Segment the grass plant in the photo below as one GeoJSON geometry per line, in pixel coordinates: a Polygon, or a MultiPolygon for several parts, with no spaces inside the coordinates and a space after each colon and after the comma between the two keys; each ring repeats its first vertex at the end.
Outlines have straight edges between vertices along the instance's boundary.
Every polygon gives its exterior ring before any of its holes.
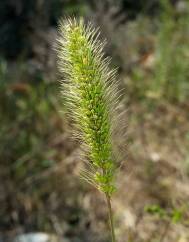
{"type": "Polygon", "coordinates": [[[59,30],[60,34],[58,40],[58,64],[60,72],[64,78],[61,82],[62,90],[62,94],[64,98],[64,102],[69,114],[75,125],[75,130],[84,147],[84,154],[88,161],[88,166],[87,170],[82,172],[82,177],[87,181],[92,184],[105,194],[109,215],[109,219],[111,231],[112,242],[115,242],[115,237],[113,219],[111,204],[111,197],[115,190],[115,177],[116,167],[112,136],[116,115],[116,109],[119,103],[119,99],[115,77],[116,71],[110,69],[110,59],[104,57],[103,49],[104,43],[99,40],[99,31],[93,28],[91,24],[85,25],[83,20],[68,19],[61,22],[59,30]]]}

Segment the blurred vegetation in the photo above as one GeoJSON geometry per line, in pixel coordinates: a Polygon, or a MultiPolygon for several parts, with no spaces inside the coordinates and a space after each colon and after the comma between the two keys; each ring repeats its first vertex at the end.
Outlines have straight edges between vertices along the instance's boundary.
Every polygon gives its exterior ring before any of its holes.
{"type": "Polygon", "coordinates": [[[21,55],[28,57],[31,57],[33,55],[32,50],[32,36],[39,30],[46,30],[50,26],[56,26],[59,18],[65,14],[67,15],[72,14],[83,14],[85,10],[85,6],[82,0],[69,1],[61,0],[51,0],[45,1],[35,0],[37,1],[29,0],[19,0],[15,1],[7,0],[0,3],[0,23],[1,27],[0,32],[1,39],[0,40],[0,49],[1,53],[7,58],[13,58],[18,57],[21,55]]]}
{"type": "Polygon", "coordinates": [[[128,88],[132,90],[133,95],[140,97],[146,97],[157,102],[161,100],[178,103],[187,102],[189,91],[188,71],[189,67],[188,57],[189,49],[189,34],[188,30],[189,24],[189,11],[188,2],[186,2],[183,9],[177,9],[167,0],[161,0],[161,10],[158,18],[151,20],[150,25],[148,21],[139,19],[136,23],[137,23],[136,31],[139,31],[139,38],[140,36],[140,30],[143,36],[143,28],[149,29],[149,33],[153,35],[154,41],[151,45],[155,47],[148,47],[149,51],[143,55],[139,63],[141,65],[137,65],[132,68],[130,85],[128,88]],[[151,25],[152,23],[155,27],[155,31],[150,31],[151,25]]]}
{"type": "MultiPolygon", "coordinates": [[[[123,177],[134,165],[141,173],[136,175],[136,180],[143,187],[142,200],[149,199],[152,204],[145,211],[151,218],[151,224],[155,215],[162,224],[168,222],[172,224],[177,223],[184,229],[188,224],[188,208],[187,187],[189,183],[188,168],[188,146],[189,82],[189,11],[188,1],[170,1],[166,0],[156,1],[142,1],[131,1],[127,0],[113,1],[71,1],[67,0],[25,1],[21,0],[15,1],[8,0],[0,3],[0,124],[0,180],[2,187],[0,187],[1,217],[0,226],[5,231],[10,231],[22,227],[22,231],[42,230],[59,233],[55,224],[59,223],[60,227],[64,227],[65,220],[71,229],[65,228],[62,233],[71,238],[81,237],[83,241],[89,241],[90,236],[94,236],[94,241],[107,241],[104,227],[96,222],[102,218],[104,222],[106,218],[100,207],[96,215],[86,216],[87,209],[83,207],[83,198],[86,193],[95,192],[83,187],[78,181],[75,175],[78,161],[69,164],[62,162],[71,157],[78,144],[71,142],[68,138],[70,126],[65,120],[61,105],[62,100],[59,96],[59,84],[57,80],[55,59],[50,50],[44,60],[51,60],[50,67],[48,62],[41,63],[41,46],[46,46],[47,50],[54,49],[50,40],[51,45],[46,44],[52,29],[56,30],[57,22],[60,17],[74,14],[83,16],[102,28],[102,32],[108,40],[109,45],[108,54],[113,55],[114,66],[120,66],[120,85],[125,90],[126,110],[129,106],[128,119],[130,133],[128,137],[129,146],[128,151],[129,168],[123,171],[123,177]],[[176,192],[172,198],[173,189],[178,184],[182,183],[179,188],[183,192],[178,206],[171,203],[170,199],[177,201],[176,192]],[[150,153],[148,147],[162,151],[163,154],[150,153]],[[110,26],[116,26],[110,34],[105,35],[110,26]],[[33,41],[39,33],[45,37],[33,41]],[[169,187],[167,178],[173,179],[176,183],[170,183],[169,187]],[[94,226],[94,231],[89,230],[91,222],[94,226]],[[123,46],[117,41],[122,38],[123,46]],[[110,21],[104,20],[109,15],[110,21]],[[127,30],[128,34],[125,39],[124,35],[127,30]],[[52,220],[54,215],[58,221],[52,220]],[[36,56],[35,48],[39,49],[36,56]],[[89,231],[88,238],[85,231],[89,231]],[[130,56],[133,61],[129,62],[130,56]]],[[[135,203],[145,204],[139,198],[135,203]]],[[[123,189],[122,196],[128,194],[123,189]]],[[[136,204],[131,201],[134,210],[136,204]]],[[[140,239],[135,241],[145,241],[140,239]]]]}
{"type": "Polygon", "coordinates": [[[158,33],[156,50],[157,54],[157,62],[155,74],[156,81],[155,82],[155,91],[159,90],[159,95],[169,100],[183,101],[188,99],[189,89],[189,71],[189,64],[188,60],[189,56],[189,34],[188,30],[189,16],[189,5],[187,1],[186,9],[180,13],[177,9],[177,13],[168,0],[161,0],[162,6],[162,12],[160,18],[159,30],[158,33]]]}

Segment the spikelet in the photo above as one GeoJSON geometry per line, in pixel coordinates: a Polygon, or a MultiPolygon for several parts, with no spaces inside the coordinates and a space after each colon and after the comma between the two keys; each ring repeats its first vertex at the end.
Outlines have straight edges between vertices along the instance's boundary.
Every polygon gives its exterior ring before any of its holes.
{"type": "Polygon", "coordinates": [[[61,22],[59,28],[58,49],[57,47],[58,59],[58,65],[60,72],[65,79],[61,81],[62,89],[62,93],[64,97],[64,102],[69,114],[73,120],[77,131],[79,131],[79,135],[82,142],[86,148],[85,152],[90,164],[90,170],[83,172],[83,178],[94,185],[108,196],[111,196],[115,189],[114,179],[116,167],[113,150],[112,141],[112,135],[115,118],[115,110],[119,99],[115,81],[116,70],[110,70],[109,65],[110,59],[104,57],[103,49],[104,43],[99,42],[99,31],[93,28],[91,24],[85,25],[83,19],[68,19],[61,22]]]}

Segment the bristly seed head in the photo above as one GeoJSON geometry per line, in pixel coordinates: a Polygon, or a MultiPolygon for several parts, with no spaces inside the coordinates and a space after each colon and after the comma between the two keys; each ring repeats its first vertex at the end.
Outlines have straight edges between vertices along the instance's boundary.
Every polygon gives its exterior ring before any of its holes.
{"type": "Polygon", "coordinates": [[[112,141],[112,133],[114,118],[114,111],[118,98],[115,82],[115,70],[109,70],[109,59],[104,57],[103,50],[104,43],[101,43],[98,38],[99,34],[98,30],[95,30],[89,23],[86,27],[83,20],[68,19],[60,23],[58,43],[58,63],[60,72],[64,75],[64,80],[61,82],[62,86],[62,91],[68,112],[72,118],[83,143],[87,148],[85,151],[92,167],[90,171],[86,172],[83,172],[83,177],[88,181],[96,185],[103,192],[110,196],[115,189],[114,183],[115,171],[116,166],[114,160],[112,141]]]}

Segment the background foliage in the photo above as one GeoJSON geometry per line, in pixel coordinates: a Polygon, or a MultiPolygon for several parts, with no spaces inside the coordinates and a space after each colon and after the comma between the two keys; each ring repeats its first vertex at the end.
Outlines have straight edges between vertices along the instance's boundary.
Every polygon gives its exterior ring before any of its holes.
{"type": "Polygon", "coordinates": [[[71,124],[67,122],[63,114],[56,66],[56,57],[53,49],[57,33],[57,22],[61,16],[71,15],[82,16],[100,28],[102,37],[107,39],[106,54],[112,56],[114,67],[118,67],[119,77],[125,105],[123,109],[128,110],[125,118],[128,128],[127,137],[122,139],[117,135],[117,140],[124,158],[118,178],[118,191],[114,199],[113,207],[115,211],[116,231],[120,242],[127,236],[130,242],[165,241],[184,242],[189,240],[188,228],[189,220],[188,208],[189,194],[188,186],[189,182],[189,107],[188,103],[189,93],[189,23],[189,12],[188,1],[181,0],[141,1],[119,0],[103,1],[39,0],[17,1],[7,0],[0,3],[0,148],[0,240],[11,241],[15,234],[36,231],[44,231],[72,241],[102,241],[108,241],[106,218],[106,212],[103,208],[104,201],[93,188],[87,186],[80,181],[78,173],[83,164],[79,159],[79,144],[70,139],[71,124]]]}

